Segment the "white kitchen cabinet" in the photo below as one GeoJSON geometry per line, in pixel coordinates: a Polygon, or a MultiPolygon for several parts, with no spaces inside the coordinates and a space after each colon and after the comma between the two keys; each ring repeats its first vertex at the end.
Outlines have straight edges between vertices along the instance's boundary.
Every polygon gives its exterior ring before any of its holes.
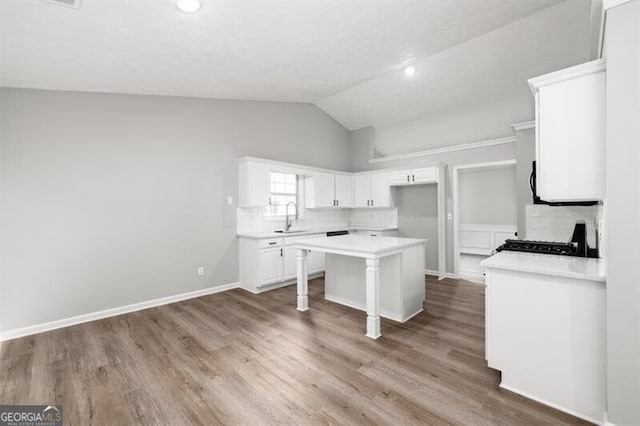
{"type": "Polygon", "coordinates": [[[386,207],[390,207],[390,194],[389,175],[386,173],[379,173],[375,174],[359,174],[354,176],[354,207],[359,208],[386,207]]]}
{"type": "Polygon", "coordinates": [[[244,161],[238,164],[238,178],[239,182],[238,207],[259,207],[269,205],[270,189],[270,179],[271,167],[267,164],[250,161],[244,161]]]}
{"type": "Polygon", "coordinates": [[[262,248],[260,254],[261,274],[261,278],[260,282],[263,286],[283,281],[283,267],[284,263],[283,256],[283,249],[281,248],[262,248]]]}
{"type": "Polygon", "coordinates": [[[590,201],[603,200],[605,195],[605,146],[606,140],[605,127],[606,113],[605,80],[606,64],[604,60],[597,60],[528,80],[535,98],[536,118],[536,177],[537,195],[543,200],[552,202],[567,201],[590,201]]]}
{"type": "Polygon", "coordinates": [[[365,207],[369,207],[371,196],[371,186],[372,184],[370,175],[355,175],[353,179],[354,191],[354,207],[359,208],[365,207]]]}
{"type": "Polygon", "coordinates": [[[349,208],[353,206],[352,195],[352,177],[348,175],[335,175],[335,189],[336,207],[342,207],[349,208]]]}
{"type": "MultiPolygon", "coordinates": [[[[292,247],[296,240],[321,236],[325,234],[313,234],[309,235],[298,235],[289,237],[257,238],[239,237],[240,279],[242,287],[253,292],[260,292],[286,285],[295,281],[297,277],[297,250],[292,247]]],[[[323,273],[325,265],[325,254],[321,252],[310,251],[308,259],[308,273],[313,274],[323,273]]]]}
{"type": "Polygon", "coordinates": [[[352,207],[352,183],[350,175],[343,175],[317,172],[312,175],[305,178],[305,208],[323,208],[327,207],[346,208],[352,207]]]}
{"type": "Polygon", "coordinates": [[[485,309],[486,357],[489,367],[500,370],[500,387],[510,390],[597,424],[604,424],[606,400],[606,285],[600,272],[600,259],[573,258],[564,256],[502,252],[482,262],[486,272],[485,309]]]}
{"type": "Polygon", "coordinates": [[[424,168],[420,168],[401,170],[390,171],[390,186],[398,186],[420,184],[435,183],[438,179],[437,167],[426,167],[424,168]]]}
{"type": "Polygon", "coordinates": [[[297,275],[297,251],[290,246],[285,246],[284,251],[284,280],[294,279],[297,275]]]}

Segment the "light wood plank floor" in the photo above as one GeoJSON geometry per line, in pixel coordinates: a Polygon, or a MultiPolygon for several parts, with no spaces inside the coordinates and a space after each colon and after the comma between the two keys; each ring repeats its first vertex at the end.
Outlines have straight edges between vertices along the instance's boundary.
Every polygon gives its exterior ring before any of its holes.
{"type": "Polygon", "coordinates": [[[256,296],[240,289],[5,342],[0,346],[0,404],[62,404],[66,424],[208,424],[375,424],[398,425],[421,424],[578,424],[580,420],[498,388],[499,372],[487,368],[484,358],[484,287],[456,280],[428,279],[426,311],[405,324],[382,320],[383,337],[376,341],[364,337],[365,313],[323,300],[323,279],[310,281],[310,312],[300,313],[295,310],[295,285],[256,296]]]}

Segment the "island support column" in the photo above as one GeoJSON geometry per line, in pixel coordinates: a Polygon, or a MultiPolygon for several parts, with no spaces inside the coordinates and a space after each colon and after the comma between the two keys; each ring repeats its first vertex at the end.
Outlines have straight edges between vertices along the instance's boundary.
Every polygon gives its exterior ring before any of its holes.
{"type": "Polygon", "coordinates": [[[380,329],[380,271],[379,269],[380,259],[376,258],[366,258],[366,297],[367,319],[367,327],[366,336],[373,339],[377,339],[381,336],[380,329]]]}
{"type": "Polygon", "coordinates": [[[297,311],[308,311],[308,250],[304,249],[298,249],[297,264],[297,311]]]}

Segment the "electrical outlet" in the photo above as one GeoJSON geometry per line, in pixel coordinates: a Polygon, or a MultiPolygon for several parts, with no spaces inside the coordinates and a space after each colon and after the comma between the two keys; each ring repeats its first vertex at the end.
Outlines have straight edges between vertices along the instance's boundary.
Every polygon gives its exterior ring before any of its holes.
{"type": "Polygon", "coordinates": [[[197,272],[198,272],[198,276],[204,276],[205,274],[205,270],[203,266],[199,266],[197,272]]]}
{"type": "Polygon", "coordinates": [[[452,213],[448,213],[447,215],[447,219],[450,220],[454,219],[453,218],[453,217],[452,213]]]}
{"type": "Polygon", "coordinates": [[[232,196],[228,196],[227,199],[228,206],[229,205],[233,205],[233,198],[232,196]]]}

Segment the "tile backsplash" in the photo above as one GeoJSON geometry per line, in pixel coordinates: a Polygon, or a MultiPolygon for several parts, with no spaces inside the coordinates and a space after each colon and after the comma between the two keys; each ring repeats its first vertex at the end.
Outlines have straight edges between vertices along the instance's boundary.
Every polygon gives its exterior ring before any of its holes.
{"type": "MultiPolygon", "coordinates": [[[[393,208],[385,209],[307,209],[303,209],[301,218],[293,223],[293,228],[309,229],[326,228],[346,228],[350,226],[380,228],[397,227],[397,209],[393,208]]],[[[275,219],[265,216],[262,208],[237,208],[237,232],[268,232],[283,229],[284,225],[284,219],[275,219]]]]}
{"type": "MultiPolygon", "coordinates": [[[[525,230],[526,234],[525,239],[529,240],[550,241],[566,242],[571,239],[576,221],[580,220],[584,220],[586,224],[588,245],[592,248],[596,246],[596,230],[603,218],[603,207],[601,204],[594,206],[555,206],[526,204],[525,230]]],[[[603,248],[601,232],[602,231],[598,230],[600,240],[598,244],[601,249],[603,248]]]]}
{"type": "Polygon", "coordinates": [[[357,227],[390,228],[394,228],[398,226],[398,213],[397,208],[386,208],[384,209],[355,209],[351,211],[350,220],[350,225],[357,227]]]}

